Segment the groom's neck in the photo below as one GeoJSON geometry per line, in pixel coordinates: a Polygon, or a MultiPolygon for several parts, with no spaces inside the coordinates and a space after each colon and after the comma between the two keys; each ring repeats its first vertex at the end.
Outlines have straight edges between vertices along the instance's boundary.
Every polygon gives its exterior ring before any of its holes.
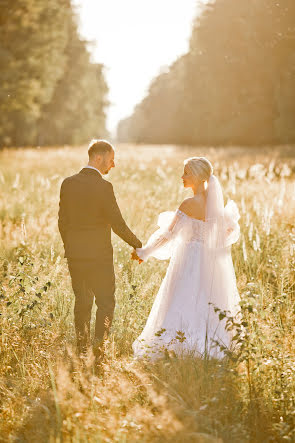
{"type": "Polygon", "coordinates": [[[99,165],[98,166],[95,162],[89,161],[88,162],[88,166],[89,166],[93,167],[97,169],[101,172],[99,165]]]}

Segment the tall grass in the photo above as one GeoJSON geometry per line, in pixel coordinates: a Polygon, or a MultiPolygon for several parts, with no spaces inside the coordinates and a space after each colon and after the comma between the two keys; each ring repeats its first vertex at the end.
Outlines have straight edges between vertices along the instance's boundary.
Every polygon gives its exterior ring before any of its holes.
{"type": "Polygon", "coordinates": [[[111,334],[105,346],[105,355],[100,367],[96,364],[91,349],[86,358],[77,358],[74,352],[73,302],[74,298],[57,226],[57,218],[60,184],[64,177],[79,171],[87,163],[86,148],[14,149],[1,151],[0,188],[0,248],[1,254],[0,323],[0,441],[57,442],[129,442],[133,441],[228,442],[249,442],[294,441],[295,409],[294,309],[295,281],[295,150],[291,147],[264,148],[260,150],[238,148],[196,149],[171,146],[135,146],[119,145],[116,154],[117,167],[110,174],[121,210],[129,225],[144,243],[154,230],[159,212],[176,209],[189,192],[181,187],[182,161],[191,155],[205,155],[210,159],[223,185],[225,197],[235,199],[240,209],[241,238],[232,251],[244,316],[238,327],[239,351],[223,362],[189,358],[179,359],[170,354],[153,364],[132,360],[131,343],[141,332],[168,264],[152,259],[140,265],[130,260],[130,247],[113,235],[116,280],[116,308],[111,334]]]}

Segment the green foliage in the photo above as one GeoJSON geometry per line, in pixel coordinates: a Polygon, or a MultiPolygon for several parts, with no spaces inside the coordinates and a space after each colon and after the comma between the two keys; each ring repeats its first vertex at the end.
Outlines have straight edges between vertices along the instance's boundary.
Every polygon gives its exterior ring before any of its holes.
{"type": "Polygon", "coordinates": [[[67,62],[62,78],[58,82],[50,103],[42,109],[42,117],[39,122],[38,133],[38,144],[43,145],[62,144],[71,143],[75,144],[83,142],[91,138],[99,138],[106,134],[105,123],[105,108],[108,104],[105,97],[108,91],[104,78],[103,71],[103,65],[91,63],[90,59],[90,55],[86,48],[86,42],[79,38],[76,24],[73,20],[70,26],[69,39],[65,50],[65,54],[67,62]]]}
{"type": "Polygon", "coordinates": [[[240,369],[240,377],[245,380],[248,387],[249,414],[257,416],[248,418],[255,421],[263,418],[266,413],[273,417],[274,421],[271,432],[276,441],[294,441],[295,437],[294,428],[294,409],[295,397],[293,393],[295,388],[294,369],[294,356],[289,348],[284,345],[286,334],[292,334],[293,327],[292,312],[286,304],[288,298],[291,294],[282,293],[273,303],[264,303],[260,291],[259,285],[251,282],[247,284],[245,290],[241,293],[240,312],[235,318],[215,307],[215,311],[219,313],[219,319],[226,318],[226,329],[233,332],[233,351],[226,350],[220,343],[216,343],[240,369]],[[273,323],[267,326],[265,321],[270,322],[278,310],[280,318],[284,318],[284,322],[273,323]],[[261,400],[264,392],[267,392],[267,402],[261,400]]]}
{"type": "Polygon", "coordinates": [[[51,286],[51,282],[41,283],[40,284],[38,275],[35,275],[33,268],[34,266],[33,259],[26,247],[22,244],[15,252],[16,265],[13,273],[9,277],[8,285],[9,289],[9,296],[5,297],[6,305],[6,317],[16,322],[18,317],[25,327],[32,327],[30,322],[32,319],[31,312],[36,315],[40,315],[44,301],[44,296],[51,286]]]}
{"type": "Polygon", "coordinates": [[[270,143],[295,142],[294,126],[295,117],[294,98],[295,83],[294,66],[295,36],[295,5],[293,0],[271,1],[216,0],[205,7],[201,16],[196,19],[192,32],[189,52],[171,65],[168,72],[162,73],[152,82],[147,95],[137,106],[132,116],[120,122],[118,129],[118,136],[121,141],[131,140],[137,142],[170,143],[210,145],[246,144],[257,145],[270,143]]]}
{"type": "Polygon", "coordinates": [[[88,140],[91,135],[101,135],[105,130],[105,118],[104,109],[107,103],[105,97],[107,90],[101,66],[91,63],[86,42],[80,39],[78,34],[75,15],[70,0],[52,0],[48,1],[30,0],[17,0],[13,1],[3,0],[0,5],[0,145],[31,145],[49,143],[75,143],[88,140]]]}

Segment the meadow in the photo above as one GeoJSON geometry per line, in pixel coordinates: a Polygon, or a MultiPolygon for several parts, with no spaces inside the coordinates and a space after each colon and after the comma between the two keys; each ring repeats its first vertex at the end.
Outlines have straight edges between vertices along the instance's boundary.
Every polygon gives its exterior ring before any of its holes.
{"type": "Polygon", "coordinates": [[[240,208],[241,239],[231,248],[244,317],[237,326],[239,347],[223,361],[187,358],[181,359],[169,354],[155,363],[133,360],[131,344],[142,330],[168,264],[153,258],[140,265],[130,259],[131,248],[113,233],[113,239],[116,279],[116,307],[111,333],[105,345],[105,354],[100,366],[96,367],[92,351],[84,358],[78,358],[74,352],[75,338],[73,320],[74,296],[57,224],[59,189],[63,178],[80,170],[87,162],[86,146],[33,149],[5,149],[0,152],[0,279],[0,442],[77,442],[290,442],[295,441],[295,218],[295,147],[287,146],[256,148],[200,148],[120,144],[116,149],[116,166],[106,178],[112,182],[123,215],[129,226],[144,243],[156,228],[157,217],[160,212],[177,208],[190,191],[183,188],[181,178],[184,159],[195,154],[208,157],[223,185],[225,200],[232,198],[240,208]]]}

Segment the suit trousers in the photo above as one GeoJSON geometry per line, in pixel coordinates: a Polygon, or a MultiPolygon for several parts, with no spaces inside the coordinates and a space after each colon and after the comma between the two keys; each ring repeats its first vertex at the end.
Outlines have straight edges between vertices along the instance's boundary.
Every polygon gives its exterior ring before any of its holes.
{"type": "Polygon", "coordinates": [[[90,339],[90,327],[91,311],[94,297],[97,308],[95,323],[95,339],[102,341],[105,333],[107,333],[111,325],[115,306],[115,279],[113,263],[104,263],[94,260],[86,260],[68,259],[68,265],[72,281],[72,287],[75,295],[74,316],[78,350],[84,349],[90,339]]]}

